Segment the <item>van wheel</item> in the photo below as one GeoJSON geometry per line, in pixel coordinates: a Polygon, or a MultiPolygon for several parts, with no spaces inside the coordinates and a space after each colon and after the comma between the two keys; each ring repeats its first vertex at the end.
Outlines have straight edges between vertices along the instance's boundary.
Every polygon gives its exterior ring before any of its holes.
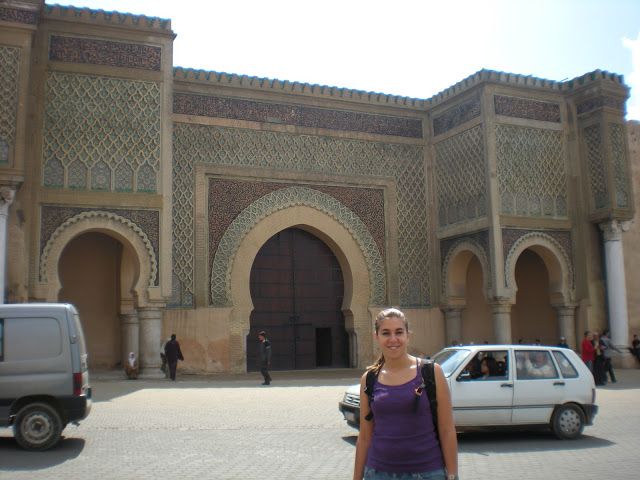
{"type": "Polygon", "coordinates": [[[561,439],[574,439],[578,437],[582,434],[585,424],[585,416],[582,410],[576,405],[567,404],[558,407],[555,411],[552,422],[552,429],[556,436],[561,439]]]}
{"type": "Polygon", "coordinates": [[[13,426],[14,436],[18,444],[25,449],[40,451],[48,449],[52,447],[59,441],[62,430],[62,421],[60,416],[56,409],[49,405],[44,403],[33,403],[26,406],[19,410],[15,418],[15,421],[13,426]]]}

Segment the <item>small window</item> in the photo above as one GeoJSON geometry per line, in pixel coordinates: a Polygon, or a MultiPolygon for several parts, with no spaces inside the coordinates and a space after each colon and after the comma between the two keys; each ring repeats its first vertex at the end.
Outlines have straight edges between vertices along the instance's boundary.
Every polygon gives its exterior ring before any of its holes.
{"type": "Polygon", "coordinates": [[[553,353],[556,361],[564,378],[578,378],[578,373],[573,365],[565,355],[565,354],[559,351],[554,351],[553,353]]]}
{"type": "Polygon", "coordinates": [[[508,351],[480,351],[469,361],[462,372],[461,379],[470,380],[483,380],[487,381],[496,380],[504,380],[508,378],[508,351]]]}
{"type": "Polygon", "coordinates": [[[0,361],[4,361],[4,319],[0,319],[0,361]]]}
{"type": "Polygon", "coordinates": [[[516,361],[517,377],[522,380],[543,379],[549,379],[558,378],[558,373],[556,368],[553,363],[550,352],[542,350],[532,350],[528,351],[515,351],[516,361]]]}

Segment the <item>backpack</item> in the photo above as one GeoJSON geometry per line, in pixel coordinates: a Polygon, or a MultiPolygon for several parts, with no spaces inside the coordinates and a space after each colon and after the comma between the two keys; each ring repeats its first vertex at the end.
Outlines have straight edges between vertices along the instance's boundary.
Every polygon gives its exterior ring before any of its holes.
{"type": "MultiPolygon", "coordinates": [[[[438,438],[437,407],[436,388],[434,368],[434,361],[430,359],[421,361],[421,375],[423,380],[421,385],[415,390],[416,396],[414,406],[414,413],[417,409],[422,392],[426,390],[427,397],[430,405],[436,438],[438,438]]],[[[373,418],[373,412],[370,406],[374,400],[374,385],[379,373],[369,369],[366,377],[365,392],[369,400],[370,411],[364,418],[370,422],[373,418]]]]}

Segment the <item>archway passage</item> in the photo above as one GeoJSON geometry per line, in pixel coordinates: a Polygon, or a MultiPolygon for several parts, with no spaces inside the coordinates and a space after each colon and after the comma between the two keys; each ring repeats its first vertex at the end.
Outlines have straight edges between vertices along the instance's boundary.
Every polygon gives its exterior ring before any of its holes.
{"type": "Polygon", "coordinates": [[[263,245],[256,257],[251,270],[250,289],[254,308],[250,320],[250,331],[247,341],[247,370],[257,370],[259,350],[257,338],[258,331],[265,330],[272,343],[272,368],[276,370],[299,369],[310,369],[322,367],[348,367],[348,341],[342,309],[344,289],[343,275],[336,257],[326,244],[312,234],[297,228],[289,228],[274,235],[263,245]]]}
{"type": "Polygon", "coordinates": [[[542,344],[555,345],[558,341],[558,330],[556,314],[550,302],[550,286],[549,273],[542,258],[537,253],[530,249],[525,249],[518,258],[515,268],[515,279],[517,286],[516,302],[513,306],[511,315],[512,323],[512,338],[514,342],[521,340],[525,343],[533,343],[538,339],[542,344]]]}
{"type": "Polygon", "coordinates": [[[70,241],[62,252],[59,263],[59,274],[62,286],[59,295],[59,301],[74,304],[79,312],[87,343],[89,368],[113,368],[121,362],[121,335],[118,314],[120,297],[119,288],[122,252],[122,244],[108,235],[96,232],[90,232],[81,235],[70,241]]]}

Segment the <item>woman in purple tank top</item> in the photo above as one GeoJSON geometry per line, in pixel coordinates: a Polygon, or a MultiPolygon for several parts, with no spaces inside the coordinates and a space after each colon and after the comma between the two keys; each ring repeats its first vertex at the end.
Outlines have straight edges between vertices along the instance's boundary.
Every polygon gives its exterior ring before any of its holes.
{"type": "Polygon", "coordinates": [[[434,365],[437,407],[437,426],[433,421],[428,397],[423,385],[420,360],[408,354],[407,348],[409,333],[408,324],[403,313],[397,309],[390,308],[382,311],[377,315],[375,323],[375,337],[381,349],[381,357],[366,371],[373,370],[377,374],[371,403],[365,391],[367,372],[362,376],[360,394],[360,432],[357,443],[353,480],[413,479],[434,480],[457,480],[457,441],[449,389],[439,364],[434,365]]]}

